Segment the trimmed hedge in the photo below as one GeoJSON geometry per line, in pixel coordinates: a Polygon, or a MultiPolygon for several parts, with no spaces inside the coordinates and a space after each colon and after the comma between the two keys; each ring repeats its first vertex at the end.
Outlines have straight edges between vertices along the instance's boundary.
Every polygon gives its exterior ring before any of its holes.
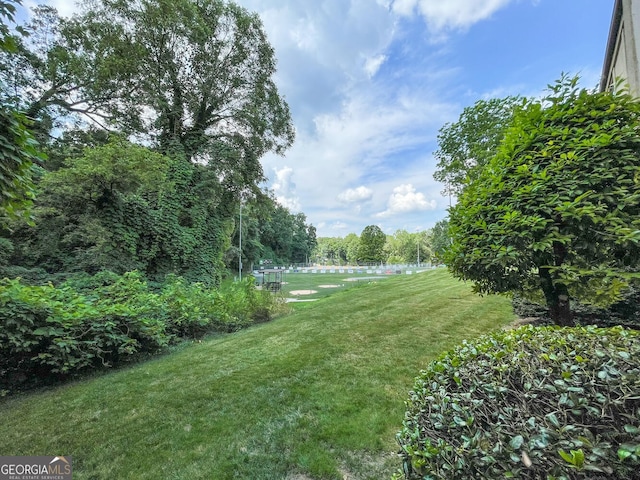
{"type": "Polygon", "coordinates": [[[467,342],[442,356],[417,378],[409,399],[403,427],[397,436],[404,468],[394,478],[419,479],[486,479],[509,478],[532,479],[640,479],[640,332],[619,327],[608,329],[592,327],[563,328],[526,326],[515,330],[497,332],[473,342],[467,342]]]}

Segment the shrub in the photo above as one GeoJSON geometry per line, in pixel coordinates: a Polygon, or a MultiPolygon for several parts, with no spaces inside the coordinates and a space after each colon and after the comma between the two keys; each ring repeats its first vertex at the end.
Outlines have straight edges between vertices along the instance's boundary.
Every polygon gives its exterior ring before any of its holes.
{"type": "Polygon", "coordinates": [[[516,330],[498,332],[473,342],[467,342],[442,356],[418,377],[408,402],[403,427],[396,437],[400,443],[404,469],[395,478],[426,479],[518,478],[525,479],[609,479],[638,478],[640,459],[640,332],[620,328],[604,329],[593,327],[559,328],[527,326],[516,330]]]}
{"type": "Polygon", "coordinates": [[[135,359],[141,353],[153,353],[179,338],[198,338],[212,331],[232,332],[260,321],[269,320],[276,305],[275,297],[269,293],[256,290],[252,279],[230,285],[220,292],[199,283],[190,283],[179,277],[169,276],[159,293],[152,292],[145,280],[138,272],[130,272],[121,276],[110,272],[102,272],[94,276],[77,276],[64,282],[57,288],[52,285],[25,285],[19,280],[0,280],[0,393],[17,388],[26,388],[74,374],[111,366],[135,359]]]}

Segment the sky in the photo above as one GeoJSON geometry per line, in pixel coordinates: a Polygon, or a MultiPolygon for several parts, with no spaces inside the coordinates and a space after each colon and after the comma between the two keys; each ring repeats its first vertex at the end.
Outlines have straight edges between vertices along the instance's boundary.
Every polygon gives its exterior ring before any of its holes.
{"type": "MultiPolygon", "coordinates": [[[[590,88],[597,86],[601,74],[614,0],[235,0],[243,7],[259,14],[278,61],[275,83],[290,106],[297,139],[284,156],[268,155],[261,160],[268,182],[278,201],[293,213],[303,212],[320,237],[343,237],[350,233],[360,234],[367,225],[378,225],[387,235],[402,229],[412,233],[427,229],[446,217],[450,199],[441,194],[444,187],[433,179],[438,130],[448,122],[456,122],[463,109],[479,100],[511,95],[538,96],[563,73],[581,75],[581,85],[590,88]]],[[[74,7],[70,0],[49,0],[63,14],[70,14],[74,7]]]]}

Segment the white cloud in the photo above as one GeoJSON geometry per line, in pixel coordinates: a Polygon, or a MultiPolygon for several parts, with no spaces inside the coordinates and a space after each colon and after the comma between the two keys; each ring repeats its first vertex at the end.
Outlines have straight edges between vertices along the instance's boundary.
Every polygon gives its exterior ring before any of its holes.
{"type": "Polygon", "coordinates": [[[370,200],[373,195],[373,190],[364,186],[360,186],[354,189],[348,189],[342,192],[337,196],[338,200],[344,203],[355,203],[370,200]]]}
{"type": "Polygon", "coordinates": [[[376,217],[383,218],[398,214],[420,211],[433,210],[437,208],[437,202],[433,200],[428,201],[423,193],[416,191],[415,187],[411,184],[404,184],[395,188],[389,199],[387,210],[376,214],[376,217]]]}
{"type": "Polygon", "coordinates": [[[369,78],[373,77],[378,71],[382,65],[383,65],[387,58],[385,55],[380,54],[373,57],[368,58],[365,62],[365,71],[369,78]]]}
{"type": "Polygon", "coordinates": [[[494,13],[509,4],[512,0],[429,0],[395,0],[391,8],[397,15],[410,16],[417,11],[424,17],[431,30],[435,32],[452,29],[465,29],[478,22],[488,18],[494,13]]]}
{"type": "Polygon", "coordinates": [[[296,186],[292,179],[294,172],[292,168],[286,166],[280,169],[274,169],[275,173],[275,180],[271,187],[278,202],[279,203],[293,212],[297,212],[301,210],[299,199],[295,193],[296,186]]]}

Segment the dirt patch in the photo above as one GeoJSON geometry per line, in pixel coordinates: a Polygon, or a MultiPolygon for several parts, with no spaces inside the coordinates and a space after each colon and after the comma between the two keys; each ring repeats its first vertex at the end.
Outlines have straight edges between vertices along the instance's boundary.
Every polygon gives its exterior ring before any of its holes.
{"type": "Polygon", "coordinates": [[[329,284],[325,285],[318,285],[318,288],[324,288],[322,289],[331,288],[337,288],[341,286],[339,285],[332,284],[329,284]]]}
{"type": "Polygon", "coordinates": [[[504,331],[505,330],[515,329],[525,325],[531,325],[535,327],[545,326],[552,325],[551,321],[542,317],[519,317],[510,324],[503,327],[504,331]]]}
{"type": "Polygon", "coordinates": [[[317,293],[317,291],[315,290],[294,290],[288,293],[291,295],[297,296],[302,295],[311,295],[317,293]]]}
{"type": "Polygon", "coordinates": [[[376,280],[388,278],[389,277],[376,276],[372,276],[374,277],[353,277],[344,279],[344,281],[353,282],[359,281],[376,280]]]}

